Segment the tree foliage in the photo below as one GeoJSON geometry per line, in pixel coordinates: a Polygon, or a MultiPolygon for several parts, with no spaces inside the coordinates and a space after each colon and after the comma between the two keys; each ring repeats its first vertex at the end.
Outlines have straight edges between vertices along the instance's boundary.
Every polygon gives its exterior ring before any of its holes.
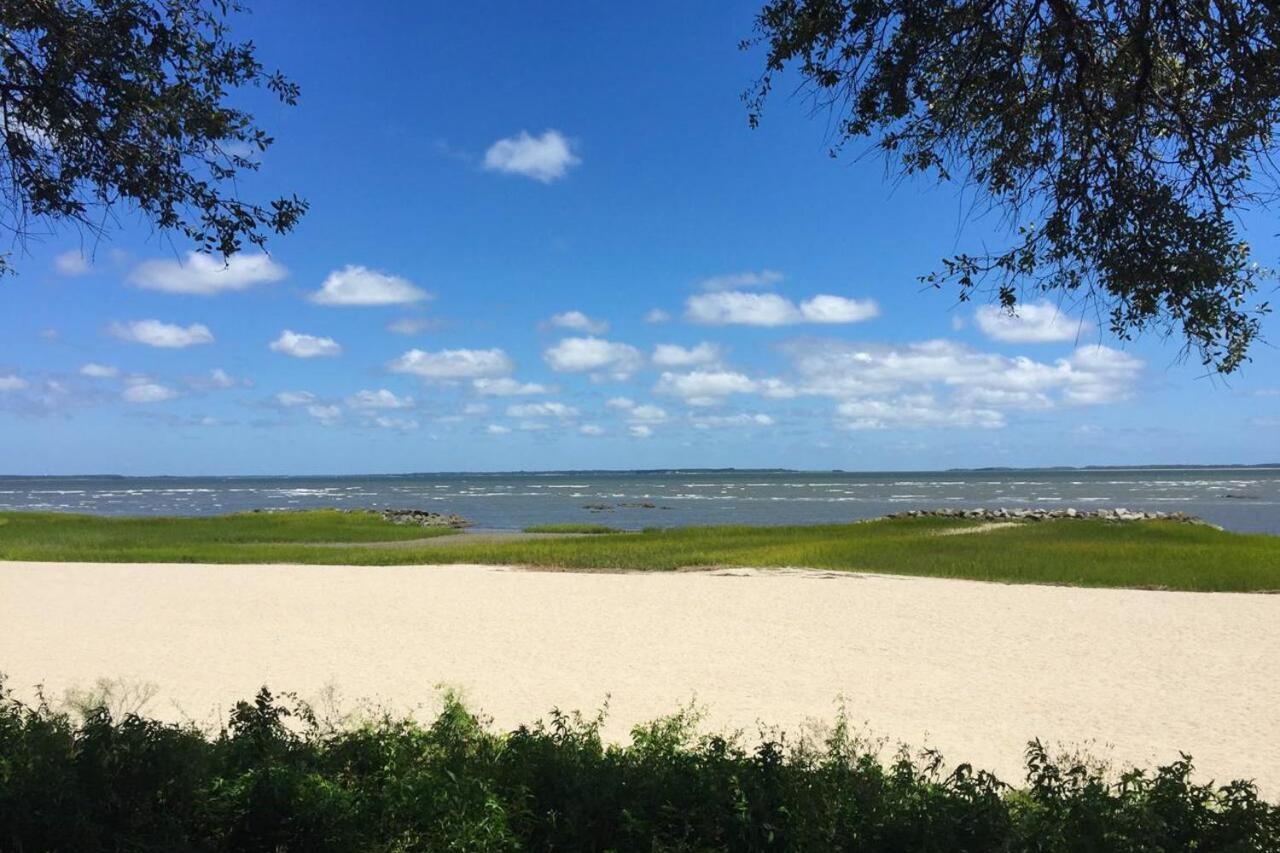
{"type": "Polygon", "coordinates": [[[1049,292],[1105,306],[1113,333],[1123,339],[1150,328],[1180,337],[1209,365],[1227,374],[1242,365],[1268,308],[1257,292],[1270,273],[1254,263],[1239,224],[1241,213],[1263,207],[1275,194],[1278,179],[1271,156],[1280,104],[1280,11],[1273,3],[1206,0],[769,0],[756,21],[756,36],[743,44],[767,46],[764,74],[746,94],[753,126],[777,76],[790,67],[799,71],[805,89],[839,117],[833,154],[853,140],[871,140],[901,175],[923,173],[970,182],[1010,217],[1012,239],[1007,248],[949,257],[923,281],[955,284],[966,300],[979,288],[991,288],[1009,311],[1028,292],[1049,292]]]}
{"type": "Polygon", "coordinates": [[[253,43],[233,41],[227,30],[228,16],[242,9],[234,0],[0,0],[0,233],[19,243],[37,226],[71,222],[98,235],[109,228],[119,207],[138,212],[160,229],[180,232],[206,251],[232,255],[246,243],[262,247],[269,233],[288,232],[308,207],[294,195],[259,204],[241,199],[236,190],[236,177],[259,168],[257,158],[273,141],[249,113],[232,105],[231,98],[240,87],[263,86],[288,106],[297,103],[298,87],[279,73],[267,73],[256,57],[253,43]]]}

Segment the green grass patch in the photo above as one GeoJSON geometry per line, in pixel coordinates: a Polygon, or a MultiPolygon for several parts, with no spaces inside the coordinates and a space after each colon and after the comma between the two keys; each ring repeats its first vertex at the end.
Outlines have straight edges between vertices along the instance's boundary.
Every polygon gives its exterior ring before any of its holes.
{"type": "Polygon", "coordinates": [[[0,513],[0,559],[46,561],[391,564],[494,563],[583,570],[669,570],[709,566],[776,567],[787,566],[1020,583],[1210,591],[1280,591],[1280,537],[1230,533],[1203,526],[1158,521],[1130,523],[1076,520],[1033,522],[967,535],[937,535],[946,531],[975,526],[978,522],[950,519],[894,519],[853,524],[767,527],[733,526],[656,529],[633,533],[504,542],[465,536],[416,546],[407,540],[450,534],[452,530],[396,526],[371,515],[323,511],[200,518],[125,519],[51,514],[0,513]],[[369,547],[384,542],[401,542],[395,547],[369,547]]]}
{"type": "Polygon", "coordinates": [[[393,524],[372,513],[356,513],[331,510],[248,513],[209,517],[111,517],[54,513],[0,513],[0,559],[127,562],[279,562],[283,559],[322,563],[304,555],[322,553],[334,546],[426,539],[457,532],[450,528],[429,528],[393,524]]]}
{"type": "Polygon", "coordinates": [[[611,534],[622,532],[605,525],[586,523],[554,523],[528,526],[524,528],[522,532],[534,534],[584,534],[588,535],[611,534]]]}

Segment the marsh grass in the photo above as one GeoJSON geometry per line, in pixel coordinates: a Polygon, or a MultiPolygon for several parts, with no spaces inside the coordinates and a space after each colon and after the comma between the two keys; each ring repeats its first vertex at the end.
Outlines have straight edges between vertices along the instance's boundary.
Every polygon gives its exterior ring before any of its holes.
{"type": "Polygon", "coordinates": [[[839,525],[687,527],[605,535],[506,541],[459,536],[417,547],[410,540],[454,532],[393,525],[371,515],[320,511],[199,518],[120,519],[50,514],[0,513],[0,559],[41,561],[291,563],[364,565],[478,563],[586,570],[671,570],[695,567],[797,567],[1019,583],[1236,592],[1280,591],[1280,537],[1229,533],[1206,526],[1157,521],[1125,523],[1084,520],[1032,522],[968,535],[938,536],[941,531],[977,526],[980,522],[940,518],[896,519],[839,525]],[[386,540],[403,543],[395,548],[367,547],[386,540]]]}

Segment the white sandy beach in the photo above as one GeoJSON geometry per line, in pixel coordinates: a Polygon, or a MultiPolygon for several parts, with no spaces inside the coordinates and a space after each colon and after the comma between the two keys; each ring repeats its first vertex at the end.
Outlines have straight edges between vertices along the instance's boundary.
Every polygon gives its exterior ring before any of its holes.
{"type": "Polygon", "coordinates": [[[479,566],[407,567],[245,566],[0,563],[0,669],[21,698],[42,683],[50,696],[104,677],[155,684],[159,692],[146,711],[165,718],[221,719],[231,701],[251,696],[261,684],[314,697],[333,684],[351,706],[364,699],[402,709],[434,710],[439,685],[453,685],[503,727],[531,720],[554,707],[594,711],[610,695],[609,735],[622,738],[631,724],[670,712],[694,698],[708,711],[707,728],[742,728],[754,736],[758,720],[794,731],[808,719],[830,720],[842,695],[853,719],[894,740],[940,748],[948,758],[990,768],[1009,781],[1021,780],[1021,753],[1028,738],[1085,747],[1114,762],[1148,764],[1192,752],[1204,778],[1253,777],[1273,799],[1280,791],[1280,596],[1074,589],[812,572],[762,572],[589,574],[532,572],[479,566]]]}

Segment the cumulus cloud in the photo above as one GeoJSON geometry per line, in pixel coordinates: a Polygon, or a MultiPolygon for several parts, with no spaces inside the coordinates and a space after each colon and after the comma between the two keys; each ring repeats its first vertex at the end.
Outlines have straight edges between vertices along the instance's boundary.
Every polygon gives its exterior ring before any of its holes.
{"type": "Polygon", "coordinates": [[[584,424],[579,427],[578,431],[581,435],[593,437],[604,435],[605,431],[601,426],[594,424],[584,424]]]}
{"type": "Polygon", "coordinates": [[[308,406],[306,409],[307,414],[324,426],[330,426],[335,424],[341,419],[342,413],[341,408],[336,405],[325,405],[317,404],[308,406]]]}
{"type": "Polygon", "coordinates": [[[502,349],[493,348],[484,350],[456,349],[427,352],[417,349],[410,350],[388,364],[388,369],[394,372],[411,374],[434,380],[450,380],[502,376],[514,371],[514,364],[502,349]]]}
{"type": "Polygon", "coordinates": [[[609,399],[606,403],[607,407],[624,410],[629,410],[635,407],[636,403],[632,399],[625,397],[615,397],[609,399]]]}
{"type": "Polygon", "coordinates": [[[570,168],[581,163],[580,157],[576,156],[568,139],[557,130],[547,130],[537,138],[524,131],[515,136],[501,139],[491,145],[485,154],[483,165],[486,170],[519,175],[548,184],[565,176],[570,168]]]}
{"type": "Polygon", "coordinates": [[[440,321],[426,318],[402,318],[387,324],[387,330],[395,334],[410,336],[419,334],[439,327],[440,321]]]}
{"type": "Polygon", "coordinates": [[[643,356],[634,346],[594,337],[564,338],[544,353],[544,359],[557,372],[601,371],[620,378],[627,376],[639,369],[643,363],[643,356]]]}
{"type": "Polygon", "coordinates": [[[283,279],[287,274],[287,269],[264,253],[236,254],[225,260],[204,253],[188,252],[184,261],[170,259],[146,261],[133,269],[128,280],[139,288],[178,294],[212,295],[228,291],[241,291],[259,284],[274,282],[283,279]]]}
{"type": "Polygon", "coordinates": [[[10,392],[23,390],[28,387],[28,382],[17,375],[11,374],[6,375],[0,375],[0,392],[10,392]]]}
{"type": "Polygon", "coordinates": [[[376,426],[383,429],[388,429],[403,432],[415,430],[419,428],[419,423],[416,419],[410,418],[393,417],[384,415],[375,417],[369,422],[376,426]]]}
{"type": "Polygon", "coordinates": [[[276,404],[288,408],[301,406],[310,404],[316,401],[315,395],[308,391],[284,391],[276,394],[274,397],[276,404]]]}
{"type": "Polygon", "coordinates": [[[486,428],[486,432],[491,435],[502,435],[509,434],[512,430],[508,427],[497,424],[489,424],[486,428]]]}
{"type": "Polygon", "coordinates": [[[772,416],[761,413],[752,414],[741,413],[732,415],[718,416],[698,416],[691,419],[693,424],[696,429],[704,430],[718,428],[745,427],[766,427],[774,425],[775,421],[772,416]]]}
{"type": "Polygon", "coordinates": [[[508,377],[500,378],[481,378],[473,380],[473,388],[479,394],[487,396],[520,396],[553,393],[557,389],[553,387],[535,383],[523,383],[508,377]]]}
{"type": "Polygon", "coordinates": [[[179,396],[176,390],[146,379],[131,380],[120,396],[125,402],[143,404],[161,402],[171,400],[179,396]]]}
{"type": "Polygon", "coordinates": [[[603,320],[591,318],[577,309],[552,316],[548,322],[549,326],[586,332],[593,335],[598,335],[607,332],[609,328],[609,323],[603,320]]]}
{"type": "Polygon", "coordinates": [[[103,365],[95,363],[87,363],[80,368],[79,373],[84,376],[91,378],[102,379],[116,378],[119,374],[119,369],[113,366],[103,365]]]}
{"type": "Polygon", "coordinates": [[[686,302],[686,317],[692,322],[710,325],[748,325],[770,327],[807,323],[818,324],[844,324],[860,322],[878,316],[879,308],[875,300],[859,300],[825,294],[819,295],[797,304],[777,294],[736,291],[718,291],[691,296],[686,302]]]}
{"type": "Polygon", "coordinates": [[[1005,423],[1003,415],[995,410],[970,408],[960,405],[941,403],[929,394],[901,396],[886,400],[871,399],[847,401],[839,405],[838,414],[846,420],[846,427],[853,429],[920,428],[941,427],[970,428],[1001,428],[1005,423]]]}
{"type": "Polygon", "coordinates": [[[1083,346],[1067,357],[1048,362],[983,352],[952,341],[936,340],[898,346],[849,344],[842,342],[800,342],[787,348],[798,378],[792,388],[795,394],[827,396],[843,400],[837,412],[857,428],[911,427],[1003,427],[1007,411],[1104,404],[1132,396],[1145,364],[1135,356],[1103,346],[1083,346]]]}
{"type": "Polygon", "coordinates": [[[379,410],[411,408],[415,402],[412,397],[402,397],[385,388],[376,390],[362,390],[347,398],[347,405],[354,409],[363,410],[379,410]]]}
{"type": "Polygon", "coordinates": [[[652,437],[653,431],[651,427],[643,424],[636,424],[628,427],[628,434],[633,437],[642,439],[652,437]]]}
{"type": "Polygon", "coordinates": [[[409,304],[429,299],[430,295],[404,278],[358,265],[347,265],[341,269],[330,272],[318,290],[309,295],[308,299],[315,304],[330,306],[380,306],[409,304]]]}
{"type": "Polygon", "coordinates": [[[666,421],[668,416],[665,410],[657,406],[650,404],[633,406],[629,411],[629,419],[636,422],[649,423],[660,423],[666,421]]]}
{"type": "Polygon", "coordinates": [[[663,367],[685,367],[718,363],[722,356],[720,347],[711,343],[703,342],[694,347],[688,348],[672,344],[660,344],[656,346],[651,359],[655,365],[663,367]]]}
{"type": "Polygon", "coordinates": [[[980,331],[988,337],[998,341],[1012,343],[1035,343],[1071,341],[1091,329],[1090,325],[1061,311],[1055,305],[1043,300],[1039,302],[1018,305],[1014,315],[995,305],[980,306],[975,313],[974,319],[980,331]]]}
{"type": "Polygon", "coordinates": [[[518,404],[509,406],[506,411],[507,417],[524,418],[548,418],[569,419],[577,416],[578,411],[574,408],[558,402],[544,402],[540,403],[518,404]]]}
{"type": "Polygon", "coordinates": [[[55,272],[60,275],[68,277],[82,276],[91,271],[91,265],[80,250],[69,250],[58,255],[54,258],[53,265],[55,272]]]}
{"type": "Polygon", "coordinates": [[[667,311],[657,308],[649,310],[644,317],[645,322],[651,324],[661,324],[670,321],[671,317],[667,311]]]}
{"type": "Polygon", "coordinates": [[[271,350],[296,358],[337,357],[342,354],[342,347],[332,338],[315,336],[307,334],[298,333],[285,329],[277,339],[268,345],[271,350]]]}
{"type": "Polygon", "coordinates": [[[689,405],[700,406],[716,405],[730,395],[755,393],[761,389],[760,383],[744,374],[727,370],[697,370],[683,373],[663,372],[654,388],[656,393],[680,397],[689,405]]]}
{"type": "Polygon", "coordinates": [[[221,368],[214,368],[206,374],[187,378],[185,382],[188,387],[198,390],[210,390],[214,389],[223,390],[238,387],[248,388],[254,386],[251,380],[234,377],[221,368]]]}
{"type": "Polygon", "coordinates": [[[763,269],[759,271],[750,271],[709,277],[701,280],[698,284],[701,289],[708,292],[762,289],[767,289],[783,281],[785,277],[782,273],[768,269],[763,269]]]}
{"type": "Polygon", "coordinates": [[[184,348],[196,345],[212,344],[215,339],[210,330],[203,324],[194,324],[184,327],[152,319],[113,324],[108,327],[108,333],[121,340],[159,348],[184,348]]]}

